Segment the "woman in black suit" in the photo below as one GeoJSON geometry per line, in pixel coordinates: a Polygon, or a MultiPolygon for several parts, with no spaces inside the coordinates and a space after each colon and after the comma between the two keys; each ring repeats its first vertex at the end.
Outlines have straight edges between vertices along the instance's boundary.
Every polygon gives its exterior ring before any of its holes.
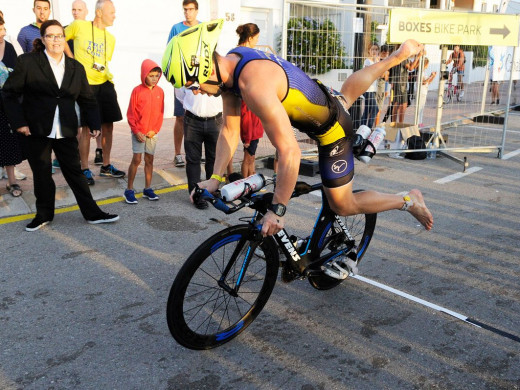
{"type": "Polygon", "coordinates": [[[74,194],[83,217],[90,223],[106,223],[118,220],[119,216],[106,213],[99,208],[93,199],[85,177],[80,168],[77,137],[78,119],[75,108],[76,101],[84,111],[87,124],[92,131],[92,136],[99,136],[100,123],[99,112],[86,77],[85,70],[79,62],[64,55],[65,40],[63,26],[57,20],[48,20],[42,24],[40,30],[42,39],[35,40],[33,52],[22,55],[18,58],[15,69],[6,82],[3,89],[4,104],[12,127],[25,136],[25,144],[28,160],[33,173],[37,212],[33,221],[27,225],[26,230],[31,231],[37,230],[52,221],[54,216],[56,187],[51,174],[51,151],[55,153],[66,181],[74,194]]]}

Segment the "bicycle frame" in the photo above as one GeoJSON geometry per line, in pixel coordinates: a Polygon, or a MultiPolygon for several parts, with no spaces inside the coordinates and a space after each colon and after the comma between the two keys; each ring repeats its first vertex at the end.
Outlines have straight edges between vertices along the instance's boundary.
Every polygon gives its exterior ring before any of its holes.
{"type": "MultiPolygon", "coordinates": [[[[321,191],[322,206],[317,216],[310,235],[305,239],[305,244],[298,248],[285,228],[272,237],[285,259],[284,265],[288,267],[296,278],[304,278],[316,274],[322,274],[321,266],[326,263],[340,256],[347,256],[356,261],[362,255],[370,240],[368,236],[366,242],[360,244],[360,249],[353,251],[355,242],[348,229],[343,223],[340,217],[333,212],[330,207],[323,189],[322,182],[311,186],[306,184],[293,192],[291,198],[298,197],[317,190],[321,191]],[[345,248],[330,252],[323,256],[317,257],[316,253],[320,253],[320,249],[326,245],[325,236],[334,222],[340,226],[344,235],[332,238],[347,244],[345,248]],[[323,232],[321,237],[316,237],[316,232],[323,232]]],[[[246,206],[254,209],[255,213],[250,221],[252,237],[242,239],[236,247],[217,284],[231,295],[237,297],[243,277],[255,252],[263,238],[260,232],[262,226],[258,224],[268,210],[268,206],[271,202],[273,194],[253,194],[250,199],[244,198],[239,198],[243,203],[230,207],[208,193],[204,195],[205,199],[211,202],[214,206],[227,214],[230,214],[246,206]],[[229,286],[225,282],[229,272],[247,243],[251,238],[254,244],[247,249],[246,255],[241,266],[241,270],[233,287],[229,286]]]]}

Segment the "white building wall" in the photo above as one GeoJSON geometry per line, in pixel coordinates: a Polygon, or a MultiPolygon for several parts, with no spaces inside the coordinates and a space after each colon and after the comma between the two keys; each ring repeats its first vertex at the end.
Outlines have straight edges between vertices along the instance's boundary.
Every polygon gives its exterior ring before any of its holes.
{"type": "MultiPolygon", "coordinates": [[[[140,83],[140,65],[144,59],[149,58],[160,64],[168,35],[172,25],[183,20],[182,0],[158,0],[151,2],[145,2],[141,0],[114,0],[116,11],[116,19],[114,25],[108,29],[116,38],[116,46],[112,61],[109,65],[111,71],[114,75],[114,80],[122,113],[126,114],[129,99],[132,89],[140,83]]],[[[222,54],[236,45],[237,39],[235,31],[239,23],[248,22],[240,17],[241,4],[250,11],[259,8],[259,2],[234,0],[199,0],[199,21],[207,21],[214,17],[226,17],[226,13],[234,12],[239,18],[225,23],[226,28],[219,43],[219,50],[222,54]]],[[[15,41],[20,29],[36,19],[32,12],[33,0],[1,0],[0,9],[4,14],[8,36],[8,40],[15,41]]],[[[276,31],[281,31],[281,5],[284,0],[267,0],[260,3],[262,12],[272,16],[264,35],[274,39],[276,31]]],[[[54,11],[50,18],[56,18],[65,25],[72,21],[71,8],[72,0],[51,0],[54,11]]],[[[171,117],[173,113],[173,87],[162,78],[160,85],[165,91],[165,117],[171,117]]],[[[89,11],[86,20],[93,20],[96,0],[85,0],[89,11]]],[[[274,45],[274,41],[265,41],[270,45],[274,45]]]]}

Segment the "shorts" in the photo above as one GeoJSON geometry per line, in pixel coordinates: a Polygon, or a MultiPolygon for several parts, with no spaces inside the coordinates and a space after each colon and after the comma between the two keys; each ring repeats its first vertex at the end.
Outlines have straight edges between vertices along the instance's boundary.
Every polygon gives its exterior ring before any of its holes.
{"type": "Polygon", "coordinates": [[[122,114],[118,103],[117,96],[113,83],[107,80],[105,83],[97,85],[90,85],[93,91],[98,104],[101,120],[101,124],[108,123],[113,123],[122,120],[122,114]]]}
{"type": "Polygon", "coordinates": [[[454,74],[456,70],[458,76],[464,76],[464,70],[459,70],[455,67],[451,69],[450,73],[454,74]]]}
{"type": "Polygon", "coordinates": [[[157,135],[151,138],[146,137],[146,141],[144,142],[140,142],[138,141],[136,136],[132,132],[132,150],[134,154],[140,154],[145,153],[150,155],[154,155],[157,141],[157,135]]]}
{"type": "Polygon", "coordinates": [[[259,143],[259,139],[258,139],[250,141],[249,147],[246,147],[244,145],[244,151],[247,151],[249,155],[254,156],[255,156],[257,148],[259,143]]]}
{"type": "Polygon", "coordinates": [[[354,174],[354,164],[353,145],[354,135],[352,119],[343,106],[336,97],[334,100],[337,105],[338,119],[328,131],[321,135],[315,136],[318,142],[319,166],[320,173],[323,185],[328,188],[334,188],[342,186],[352,181],[354,174]]]}
{"type": "Polygon", "coordinates": [[[181,102],[177,97],[175,97],[174,102],[174,116],[177,117],[183,117],[185,113],[185,110],[182,103],[181,102]]]}

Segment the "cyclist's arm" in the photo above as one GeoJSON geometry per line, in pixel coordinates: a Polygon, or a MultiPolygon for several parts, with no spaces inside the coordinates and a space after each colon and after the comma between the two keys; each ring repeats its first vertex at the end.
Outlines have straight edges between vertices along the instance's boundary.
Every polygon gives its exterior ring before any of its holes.
{"type": "Polygon", "coordinates": [[[381,76],[384,72],[397,65],[411,56],[415,55],[419,58],[422,54],[424,47],[423,45],[414,40],[407,40],[402,44],[398,50],[394,52],[388,57],[370,66],[361,69],[352,74],[343,84],[341,91],[346,100],[348,109],[355,101],[358,97],[362,95],[377,78],[381,76]]]}
{"type": "Polygon", "coordinates": [[[242,72],[245,87],[241,87],[243,99],[248,107],[261,121],[266,134],[271,142],[278,152],[277,183],[272,203],[280,203],[287,205],[291,197],[297,178],[299,169],[301,152],[297,142],[288,116],[281,102],[287,91],[287,80],[285,74],[278,65],[262,61],[257,61],[245,66],[242,72]]]}
{"type": "MultiPolygon", "coordinates": [[[[223,103],[223,124],[217,143],[213,173],[219,176],[223,176],[227,169],[228,164],[235,152],[239,142],[240,134],[240,98],[230,93],[226,93],[222,95],[223,103]]],[[[218,187],[219,184],[214,178],[202,183],[211,182],[211,187],[202,186],[200,187],[207,188],[210,192],[214,192],[218,187]]]]}
{"type": "Polygon", "coordinates": [[[458,70],[462,70],[464,66],[465,62],[465,55],[463,51],[461,49],[459,52],[459,58],[458,62],[457,67],[458,70]]]}

